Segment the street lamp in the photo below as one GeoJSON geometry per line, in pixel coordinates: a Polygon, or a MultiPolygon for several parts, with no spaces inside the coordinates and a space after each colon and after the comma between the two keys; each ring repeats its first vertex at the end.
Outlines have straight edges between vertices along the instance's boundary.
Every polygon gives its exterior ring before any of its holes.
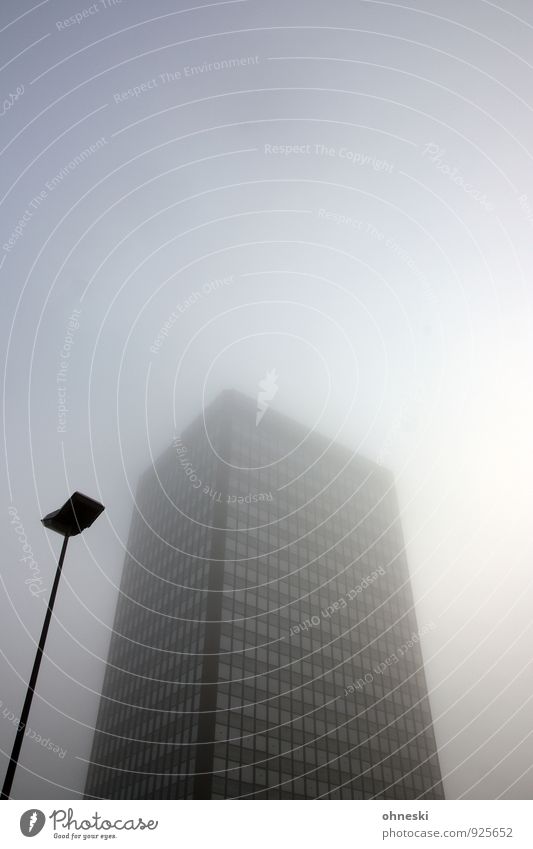
{"type": "Polygon", "coordinates": [[[46,515],[41,521],[45,527],[58,533],[64,537],[55,577],[49,600],[39,643],[13,747],[1,794],[1,799],[9,799],[26,727],[36,684],[59,582],[69,537],[77,535],[90,526],[105,509],[103,505],[81,493],[75,492],[61,508],[46,515]]]}

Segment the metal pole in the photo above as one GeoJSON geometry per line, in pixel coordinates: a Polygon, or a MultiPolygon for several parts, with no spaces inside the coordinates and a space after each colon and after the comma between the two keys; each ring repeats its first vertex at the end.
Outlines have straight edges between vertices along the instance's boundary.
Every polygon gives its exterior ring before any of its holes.
{"type": "Polygon", "coordinates": [[[14,743],[0,799],[9,799],[26,727],[42,658],[45,644],[61,574],[69,537],[65,534],[59,559],[53,586],[47,606],[47,610],[35,659],[14,743]]]}

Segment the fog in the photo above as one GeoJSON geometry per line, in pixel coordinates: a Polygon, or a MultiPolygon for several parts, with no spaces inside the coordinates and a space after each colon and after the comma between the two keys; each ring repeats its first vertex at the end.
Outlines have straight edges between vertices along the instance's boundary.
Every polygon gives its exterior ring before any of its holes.
{"type": "Polygon", "coordinates": [[[278,388],[272,407],[394,470],[419,624],[436,623],[421,639],[446,798],[529,798],[533,757],[531,639],[532,392],[531,273],[533,223],[531,10],[525,2],[420,2],[235,0],[205,4],[100,0],[94,4],[2,2],[1,246],[4,432],[2,511],[0,749],[5,770],[25,692],[61,542],[39,522],[77,489],[103,502],[107,510],[91,529],[71,541],[29,724],[48,745],[26,737],[13,791],[14,798],[81,798],[138,477],[196,415],[228,386],[255,398],[266,374],[275,368],[278,388]]]}

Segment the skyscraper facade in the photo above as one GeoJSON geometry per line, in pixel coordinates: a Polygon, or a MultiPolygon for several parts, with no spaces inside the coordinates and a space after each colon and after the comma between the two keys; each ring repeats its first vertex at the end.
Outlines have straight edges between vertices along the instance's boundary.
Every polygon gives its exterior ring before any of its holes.
{"type": "Polygon", "coordinates": [[[434,623],[417,624],[393,480],[387,470],[243,395],[228,390],[179,436],[140,481],[124,566],[86,786],[87,798],[440,799],[444,796],[419,638],[434,623]]]}

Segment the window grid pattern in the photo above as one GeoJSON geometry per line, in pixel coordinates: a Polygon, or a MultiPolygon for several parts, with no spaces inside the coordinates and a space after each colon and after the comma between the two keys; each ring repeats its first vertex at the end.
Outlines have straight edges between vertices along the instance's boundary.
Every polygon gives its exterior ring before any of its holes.
{"type": "Polygon", "coordinates": [[[197,747],[212,743],[210,798],[444,798],[419,640],[412,639],[418,632],[394,488],[389,472],[315,435],[302,441],[302,427],[268,413],[257,428],[254,408],[241,396],[229,392],[213,405],[206,418],[211,444],[206,440],[204,418],[194,423],[182,437],[193,469],[206,488],[193,486],[171,448],[141,481],[121,584],[85,794],[106,798],[194,798],[197,747]],[[219,571],[217,631],[218,657],[212,740],[202,740],[198,712],[202,685],[206,686],[204,657],[207,603],[214,569],[219,571]],[[212,563],[214,502],[224,500],[223,562],[212,563]],[[229,449],[226,457],[220,450],[222,429],[229,426],[229,449]],[[213,484],[223,466],[227,489],[219,493],[213,484]]]}

